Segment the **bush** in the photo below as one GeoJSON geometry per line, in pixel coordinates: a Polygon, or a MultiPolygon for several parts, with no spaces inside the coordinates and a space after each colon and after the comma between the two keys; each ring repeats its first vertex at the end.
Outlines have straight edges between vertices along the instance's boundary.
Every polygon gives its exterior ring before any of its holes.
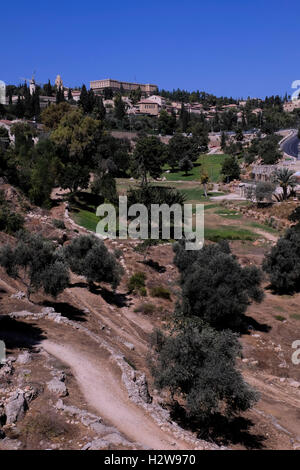
{"type": "Polygon", "coordinates": [[[277,243],[266,256],[263,263],[263,270],[269,274],[271,285],[274,291],[281,294],[291,294],[300,291],[300,231],[299,226],[296,225],[287,231],[284,236],[279,239],[277,243]]]}
{"type": "Polygon", "coordinates": [[[170,300],[171,300],[171,294],[169,290],[168,289],[161,286],[156,286],[151,289],[151,296],[154,297],[170,300]]]}
{"type": "Polygon", "coordinates": [[[24,217],[19,214],[10,210],[3,191],[0,191],[0,231],[4,231],[10,234],[14,234],[23,228],[24,222],[24,217]]]}
{"type": "Polygon", "coordinates": [[[141,303],[136,307],[134,311],[137,312],[142,313],[148,315],[150,315],[154,313],[155,309],[155,305],[154,305],[150,303],[141,303]]]}
{"type": "Polygon", "coordinates": [[[4,246],[0,251],[0,265],[4,267],[9,276],[21,278],[27,289],[28,299],[31,293],[41,288],[47,293],[55,297],[65,289],[69,284],[69,273],[60,250],[57,250],[54,244],[38,235],[24,234],[21,234],[18,243],[14,249],[9,245],[4,246]]]}
{"type": "Polygon", "coordinates": [[[130,292],[133,292],[144,293],[145,286],[146,274],[142,272],[138,272],[131,276],[131,277],[128,282],[128,288],[130,292]]]}
{"type": "Polygon", "coordinates": [[[92,235],[84,236],[82,235],[72,240],[71,243],[64,248],[64,254],[71,270],[76,274],[84,276],[90,284],[94,282],[106,282],[112,285],[114,290],[119,285],[123,271],[122,267],[117,261],[114,255],[108,251],[102,240],[100,240],[92,235]]]}
{"type": "Polygon", "coordinates": [[[224,242],[214,245],[207,245],[200,251],[189,252],[184,249],[184,241],[174,244],[175,257],[174,262],[181,272],[182,299],[181,308],[184,315],[188,317],[200,317],[204,322],[217,329],[231,328],[235,330],[242,327],[244,315],[251,300],[259,302],[263,300],[263,292],[260,287],[262,278],[261,271],[254,266],[241,267],[236,259],[231,253],[228,243],[224,242]]]}
{"type": "Polygon", "coordinates": [[[214,415],[223,412],[229,417],[238,411],[244,411],[251,407],[258,399],[258,394],[244,381],[240,372],[235,369],[236,356],[240,354],[241,348],[237,340],[237,336],[228,330],[220,332],[208,327],[200,328],[189,324],[175,334],[167,337],[161,332],[156,331],[152,337],[156,353],[152,367],[156,385],[160,389],[168,388],[172,396],[176,395],[184,400],[184,405],[188,415],[201,421],[208,425],[214,415]]]}
{"type": "Polygon", "coordinates": [[[64,221],[59,219],[54,219],[53,222],[53,226],[59,229],[63,230],[67,229],[66,228],[64,221]]]}

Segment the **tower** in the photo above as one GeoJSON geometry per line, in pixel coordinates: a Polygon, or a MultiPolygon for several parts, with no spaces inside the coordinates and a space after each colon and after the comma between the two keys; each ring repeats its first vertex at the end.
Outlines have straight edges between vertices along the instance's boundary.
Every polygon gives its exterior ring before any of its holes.
{"type": "Polygon", "coordinates": [[[30,81],[30,87],[29,85],[30,95],[33,95],[35,93],[36,89],[36,83],[34,77],[34,75],[30,81]]]}
{"type": "Polygon", "coordinates": [[[57,75],[55,82],[55,85],[58,90],[61,89],[63,90],[63,82],[60,75],[57,75]]]}

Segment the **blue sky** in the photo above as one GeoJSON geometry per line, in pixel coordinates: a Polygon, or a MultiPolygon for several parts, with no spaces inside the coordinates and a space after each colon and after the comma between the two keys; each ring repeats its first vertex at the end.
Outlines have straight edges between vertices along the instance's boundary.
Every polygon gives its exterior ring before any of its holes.
{"type": "Polygon", "coordinates": [[[8,83],[20,83],[20,77],[29,77],[35,69],[37,82],[54,81],[57,74],[61,75],[66,86],[76,86],[94,79],[113,78],[124,80],[155,83],[164,89],[182,88],[190,90],[197,89],[218,95],[241,97],[291,93],[291,82],[300,78],[300,2],[285,0],[214,0],[210,1],[194,0],[112,1],[102,0],[49,2],[32,0],[27,2],[16,0],[10,2],[2,2],[0,7],[2,47],[0,63],[0,78],[8,83]]]}

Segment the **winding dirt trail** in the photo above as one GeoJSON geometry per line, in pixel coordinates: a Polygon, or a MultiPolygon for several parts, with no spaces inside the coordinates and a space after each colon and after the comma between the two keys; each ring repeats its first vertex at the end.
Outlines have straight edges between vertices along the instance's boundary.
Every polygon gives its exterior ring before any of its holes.
{"type": "Polygon", "coordinates": [[[50,340],[43,341],[43,348],[49,353],[70,367],[77,382],[89,406],[99,413],[106,422],[114,426],[130,440],[151,449],[161,450],[192,449],[193,447],[186,442],[182,441],[178,441],[175,437],[160,429],[159,425],[141,408],[130,400],[118,373],[107,355],[103,359],[101,354],[96,355],[89,351],[88,344],[76,344],[76,348],[66,344],[60,344],[50,340]]]}

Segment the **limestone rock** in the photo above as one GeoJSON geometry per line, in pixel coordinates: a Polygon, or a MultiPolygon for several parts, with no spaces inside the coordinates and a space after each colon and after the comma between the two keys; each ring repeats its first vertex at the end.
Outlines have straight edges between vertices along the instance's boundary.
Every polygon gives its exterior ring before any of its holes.
{"type": "Polygon", "coordinates": [[[68,395],[67,387],[66,386],[63,382],[56,377],[54,377],[51,381],[47,383],[47,388],[52,392],[56,394],[60,397],[64,397],[68,395]]]}
{"type": "Polygon", "coordinates": [[[27,404],[24,392],[21,390],[15,391],[7,403],[5,407],[6,420],[6,424],[11,424],[15,423],[23,418],[28,407],[27,404]]]}
{"type": "Polygon", "coordinates": [[[31,361],[31,356],[29,352],[28,351],[24,351],[26,352],[21,353],[18,357],[16,361],[19,364],[25,365],[31,361]]]}

